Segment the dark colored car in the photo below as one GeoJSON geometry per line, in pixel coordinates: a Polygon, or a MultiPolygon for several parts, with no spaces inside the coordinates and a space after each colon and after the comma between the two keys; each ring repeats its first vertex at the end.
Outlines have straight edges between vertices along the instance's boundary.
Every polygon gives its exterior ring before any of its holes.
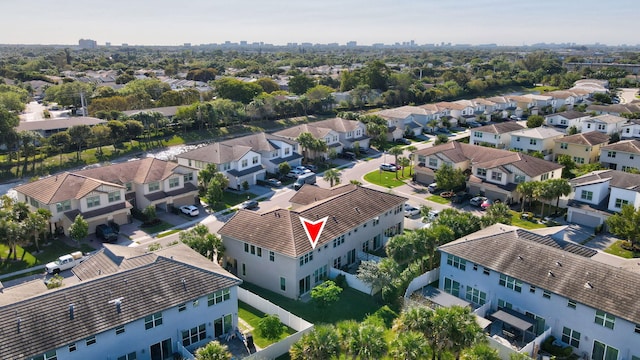
{"type": "Polygon", "coordinates": [[[412,142],[408,139],[404,138],[398,138],[400,139],[396,139],[395,142],[398,143],[406,145],[410,145],[411,143],[412,142]]]}
{"type": "Polygon", "coordinates": [[[249,209],[249,210],[258,208],[258,201],[254,200],[248,200],[244,202],[239,206],[243,209],[249,209]]]}
{"type": "Polygon", "coordinates": [[[104,242],[114,243],[117,242],[119,236],[117,231],[111,226],[107,224],[101,224],[97,226],[96,225],[96,230],[95,232],[98,239],[104,242]]]}

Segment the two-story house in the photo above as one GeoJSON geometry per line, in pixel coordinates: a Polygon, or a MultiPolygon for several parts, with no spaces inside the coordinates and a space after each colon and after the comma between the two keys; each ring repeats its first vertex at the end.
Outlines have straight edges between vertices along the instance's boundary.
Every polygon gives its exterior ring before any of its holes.
{"type": "Polygon", "coordinates": [[[586,111],[590,113],[595,113],[599,115],[607,114],[617,116],[621,116],[625,114],[631,114],[640,112],[640,104],[636,103],[628,103],[626,104],[620,104],[600,105],[592,104],[587,107],[586,111]]]}
{"type": "Polygon", "coordinates": [[[561,138],[555,139],[554,152],[554,161],[558,161],[558,157],[561,155],[565,155],[570,156],[573,161],[577,164],[589,164],[599,162],[601,148],[608,144],[609,140],[609,135],[595,131],[582,133],[566,136],[561,138]]]}
{"type": "Polygon", "coordinates": [[[461,143],[455,141],[416,151],[413,155],[418,160],[418,166],[414,168],[416,179],[419,183],[430,184],[435,180],[435,173],[442,165],[446,164],[470,174],[467,183],[467,191],[472,194],[482,194],[493,200],[499,199],[504,202],[518,202],[521,196],[516,192],[517,184],[528,181],[541,181],[556,178],[560,178],[563,166],[552,162],[516,152],[461,143]]]}
{"type": "Polygon", "coordinates": [[[113,221],[118,224],[130,223],[130,208],[135,207],[141,209],[151,205],[167,210],[169,206],[177,207],[194,203],[198,193],[196,169],[153,158],[143,159],[69,173],[63,173],[15,187],[19,201],[27,203],[31,208],[46,208],[52,212],[51,225],[66,230],[80,213],[89,224],[89,232],[93,233],[97,225],[113,221]]]}
{"type": "Polygon", "coordinates": [[[3,330],[1,334],[0,359],[46,359],[69,360],[100,359],[137,360],[170,359],[177,353],[195,353],[196,349],[221,336],[235,331],[238,323],[237,287],[241,281],[185,245],[180,243],[151,253],[144,249],[105,244],[103,248],[72,270],[73,276],[64,278],[64,286],[49,290],[41,279],[6,288],[0,293],[0,326],[3,330]]]}
{"type": "MultiPolygon", "coordinates": [[[[640,283],[640,274],[603,263],[592,258],[596,252],[573,244],[568,245],[561,241],[523,229],[505,230],[501,224],[491,226],[491,232],[479,237],[471,235],[441,246],[441,264],[439,276],[439,288],[448,293],[471,302],[476,307],[488,307],[487,314],[497,325],[509,330],[519,341],[529,342],[538,336],[545,337],[551,335],[568,346],[573,347],[573,353],[581,357],[596,360],[636,359],[640,357],[640,347],[637,340],[640,329],[640,315],[637,304],[633,301],[637,296],[637,287],[620,285],[640,283]]],[[[530,346],[526,355],[533,356],[534,347],[530,346]]]]}
{"type": "Polygon", "coordinates": [[[573,109],[576,105],[580,104],[584,100],[582,96],[572,91],[566,90],[558,90],[554,91],[549,91],[544,94],[553,98],[552,104],[554,111],[562,107],[569,109],[573,109]]]}
{"type": "Polygon", "coordinates": [[[617,170],[598,170],[570,180],[572,189],[567,211],[567,221],[592,227],[604,224],[605,220],[613,214],[620,211],[623,205],[630,204],[637,208],[640,208],[640,175],[617,170]]]}
{"type": "Polygon", "coordinates": [[[404,221],[403,205],[407,199],[396,195],[351,184],[347,184],[333,189],[323,189],[305,184],[291,201],[295,203],[293,209],[277,209],[262,213],[240,209],[219,231],[225,246],[225,261],[227,268],[243,280],[293,299],[306,295],[312,288],[325,280],[331,267],[340,269],[358,265],[361,253],[381,248],[388,237],[402,233],[404,221]],[[311,244],[300,220],[305,219],[314,222],[326,218],[326,222],[314,248],[311,244]]]}
{"type": "Polygon", "coordinates": [[[633,169],[640,170],[640,140],[625,140],[604,146],[600,149],[600,163],[607,168],[614,170],[629,171],[633,169]]]}
{"type": "Polygon", "coordinates": [[[421,134],[426,123],[429,113],[427,110],[420,107],[412,106],[403,106],[397,108],[387,109],[376,112],[375,115],[379,116],[387,121],[388,135],[388,140],[392,141],[403,137],[405,133],[411,133],[416,136],[421,134]]]}
{"type": "Polygon", "coordinates": [[[581,132],[598,131],[610,135],[617,133],[621,133],[623,127],[628,121],[627,119],[619,116],[611,115],[605,114],[607,115],[600,115],[587,119],[582,122],[582,127],[581,132]]]}
{"type": "MultiPolygon", "coordinates": [[[[293,140],[297,139],[302,133],[310,133],[314,138],[324,141],[329,149],[334,149],[338,154],[346,149],[352,149],[356,146],[363,148],[368,148],[370,144],[370,139],[366,134],[366,126],[362,122],[355,120],[350,120],[339,118],[332,118],[316,122],[304,124],[275,132],[274,135],[293,140]]],[[[325,158],[329,156],[328,152],[319,155],[325,158]]],[[[308,154],[307,157],[312,157],[312,154],[308,154]]]]}
{"type": "Polygon", "coordinates": [[[576,111],[570,110],[563,112],[545,115],[545,125],[553,127],[557,130],[566,133],[569,128],[573,127],[577,130],[581,130],[583,121],[592,117],[588,114],[576,111]]]}
{"type": "Polygon", "coordinates": [[[564,137],[563,133],[548,127],[537,127],[535,128],[518,130],[510,133],[511,142],[509,148],[516,151],[528,153],[538,152],[542,154],[546,160],[553,160],[553,152],[555,144],[555,140],[564,137]]]}
{"type": "Polygon", "coordinates": [[[245,180],[249,185],[255,185],[258,180],[265,180],[267,171],[271,173],[277,173],[279,164],[286,161],[293,167],[301,165],[302,156],[297,152],[298,144],[289,138],[262,133],[258,133],[246,136],[215,143],[180,154],[176,156],[178,163],[184,165],[202,169],[211,164],[215,164],[218,171],[224,174],[229,180],[229,188],[240,189],[245,180]]]}
{"type": "Polygon", "coordinates": [[[622,139],[640,139],[640,119],[629,119],[628,123],[624,125],[623,125],[622,129],[621,134],[620,133],[622,139]]]}
{"type": "Polygon", "coordinates": [[[487,125],[472,129],[469,143],[475,145],[483,145],[501,149],[507,147],[511,142],[511,133],[525,128],[516,122],[510,121],[505,122],[487,125]]]}

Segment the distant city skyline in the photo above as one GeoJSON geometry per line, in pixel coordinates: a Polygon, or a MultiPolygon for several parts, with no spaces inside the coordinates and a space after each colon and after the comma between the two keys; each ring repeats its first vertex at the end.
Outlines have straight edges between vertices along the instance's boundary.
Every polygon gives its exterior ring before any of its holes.
{"type": "Polygon", "coordinates": [[[640,13],[640,0],[621,0],[610,3],[592,0],[571,1],[565,0],[516,1],[510,0],[459,0],[455,1],[413,0],[326,0],[322,1],[262,0],[236,0],[232,1],[194,0],[178,2],[172,0],[104,1],[89,0],[82,2],[67,0],[1,0],[0,5],[3,20],[0,24],[0,44],[44,44],[77,45],[80,39],[93,39],[99,44],[160,45],[204,44],[245,41],[249,43],[261,42],[279,45],[290,43],[338,43],[342,45],[354,40],[359,45],[390,44],[414,41],[416,45],[448,43],[457,44],[513,46],[529,45],[539,43],[560,43],[622,45],[640,45],[634,26],[634,15],[640,13]]]}

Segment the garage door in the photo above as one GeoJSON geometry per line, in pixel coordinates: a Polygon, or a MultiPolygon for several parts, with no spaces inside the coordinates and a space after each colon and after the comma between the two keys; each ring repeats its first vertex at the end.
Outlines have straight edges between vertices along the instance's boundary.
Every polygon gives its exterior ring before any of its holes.
{"type": "Polygon", "coordinates": [[[91,234],[91,233],[95,233],[95,229],[97,225],[102,224],[106,224],[107,222],[106,218],[102,218],[91,221],[88,221],[88,233],[91,234]]]}
{"type": "Polygon", "coordinates": [[[195,204],[195,200],[193,195],[187,195],[189,196],[184,196],[180,198],[174,198],[173,201],[173,206],[175,207],[179,207],[185,205],[191,205],[195,204]]]}
{"type": "Polygon", "coordinates": [[[422,184],[430,184],[435,181],[433,176],[421,173],[416,173],[416,181],[422,184]]]}
{"type": "Polygon", "coordinates": [[[114,215],[114,217],[113,221],[117,224],[121,225],[129,223],[129,215],[126,213],[120,213],[122,214],[118,214],[114,215]]]}
{"type": "Polygon", "coordinates": [[[571,215],[570,222],[594,228],[601,223],[601,219],[599,217],[587,214],[575,212],[572,212],[571,215]]]}
{"type": "Polygon", "coordinates": [[[507,195],[503,193],[494,191],[486,191],[485,194],[486,197],[494,201],[499,199],[500,201],[505,202],[507,198],[507,195]]]}

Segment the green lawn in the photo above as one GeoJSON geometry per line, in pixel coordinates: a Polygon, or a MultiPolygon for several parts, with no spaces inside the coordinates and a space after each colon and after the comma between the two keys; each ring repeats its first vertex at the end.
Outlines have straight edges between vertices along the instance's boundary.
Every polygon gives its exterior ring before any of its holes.
{"type": "Polygon", "coordinates": [[[50,245],[46,246],[40,245],[41,252],[36,253],[35,246],[17,247],[17,261],[11,260],[5,261],[10,249],[4,244],[0,244],[0,270],[0,274],[6,274],[25,269],[39,265],[43,265],[56,259],[60,256],[66,254],[76,251],[88,252],[96,250],[86,244],[82,244],[79,249],[68,245],[60,241],[55,241],[50,245]]]}
{"type": "Polygon", "coordinates": [[[300,317],[314,324],[321,323],[336,323],[343,320],[354,319],[352,320],[361,321],[369,314],[371,314],[384,305],[378,303],[375,298],[353,289],[347,288],[341,293],[339,301],[329,306],[328,308],[320,310],[311,302],[307,303],[287,298],[283,296],[249,283],[245,282],[240,286],[266,299],[300,317]]]}
{"type": "Polygon", "coordinates": [[[625,241],[621,240],[616,242],[605,250],[605,252],[610,254],[629,259],[636,258],[640,257],[640,253],[624,249],[622,246],[625,241]]]}
{"type": "Polygon", "coordinates": [[[531,229],[542,228],[546,227],[546,225],[531,221],[526,219],[522,219],[520,214],[522,213],[511,210],[512,215],[512,225],[527,229],[531,229]]]}
{"type": "Polygon", "coordinates": [[[255,329],[251,331],[256,345],[261,348],[264,348],[289,336],[297,332],[293,329],[288,327],[287,326],[285,331],[281,335],[278,339],[272,340],[267,339],[263,337],[258,329],[258,325],[260,320],[266,314],[250,306],[243,302],[238,301],[238,316],[245,321],[255,329]]]}
{"type": "Polygon", "coordinates": [[[156,238],[160,238],[168,236],[178,232],[183,231],[180,229],[173,229],[171,230],[159,233],[160,234],[156,235],[156,238]]]}
{"type": "Polygon", "coordinates": [[[442,197],[438,195],[431,195],[432,196],[428,196],[426,199],[433,202],[441,204],[448,204],[450,203],[450,199],[447,199],[442,197]]]}
{"type": "Polygon", "coordinates": [[[364,180],[370,183],[389,188],[397,187],[405,184],[404,180],[411,180],[410,172],[411,174],[410,167],[406,167],[404,177],[402,171],[398,171],[397,174],[398,179],[396,179],[396,172],[387,171],[375,170],[369,173],[364,176],[364,180]]]}
{"type": "Polygon", "coordinates": [[[155,225],[148,227],[142,227],[141,225],[140,229],[148,234],[156,234],[172,228],[175,226],[171,224],[164,221],[161,221],[161,222],[155,225]]]}
{"type": "MultiPolygon", "coordinates": [[[[222,201],[217,203],[214,207],[209,207],[214,211],[218,211],[226,209],[232,207],[241,203],[251,198],[257,197],[254,193],[246,192],[242,192],[224,191],[222,201]]],[[[201,198],[202,203],[206,203],[205,199],[201,198]]]]}

